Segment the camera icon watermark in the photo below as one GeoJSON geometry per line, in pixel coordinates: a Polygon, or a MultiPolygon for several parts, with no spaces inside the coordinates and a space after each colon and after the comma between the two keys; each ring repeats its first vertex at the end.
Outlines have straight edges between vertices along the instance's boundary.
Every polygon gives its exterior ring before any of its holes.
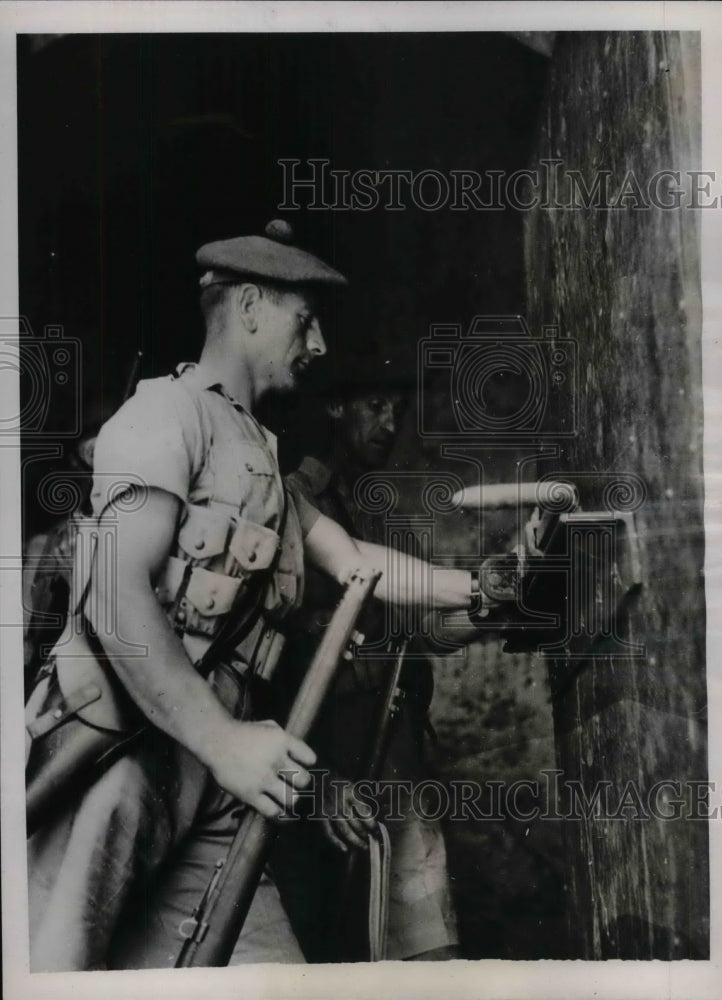
{"type": "Polygon", "coordinates": [[[532,337],[523,316],[479,315],[474,318],[465,333],[459,324],[433,324],[428,338],[420,339],[418,351],[418,430],[422,437],[449,440],[467,440],[495,442],[568,438],[576,436],[578,428],[578,354],[576,340],[560,333],[557,325],[543,326],[541,337],[532,337]],[[446,410],[450,409],[455,426],[439,426],[434,395],[444,394],[446,410]]]}
{"type": "Polygon", "coordinates": [[[82,427],[81,401],[81,343],[79,339],[65,335],[62,326],[45,326],[41,335],[35,335],[26,317],[0,317],[0,436],[10,436],[21,432],[24,439],[61,438],[76,438],[82,427]],[[62,427],[53,426],[52,434],[46,426],[53,404],[58,397],[62,398],[64,419],[62,427]],[[15,402],[17,395],[15,380],[19,381],[19,407],[15,402]]]}

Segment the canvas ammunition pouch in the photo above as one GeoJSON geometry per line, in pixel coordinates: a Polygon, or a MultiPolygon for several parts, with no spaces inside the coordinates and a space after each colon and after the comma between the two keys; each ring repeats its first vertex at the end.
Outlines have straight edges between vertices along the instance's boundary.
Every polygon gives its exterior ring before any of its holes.
{"type": "Polygon", "coordinates": [[[280,622],[290,610],[298,606],[302,597],[303,571],[303,552],[301,532],[292,498],[287,496],[285,517],[281,535],[269,528],[246,519],[229,517],[225,505],[186,504],[174,555],[170,556],[155,591],[177,633],[213,638],[218,632],[221,623],[232,608],[244,605],[243,593],[257,590],[250,607],[242,607],[245,614],[261,608],[269,620],[280,622]],[[260,574],[263,579],[264,589],[252,587],[260,574]]]}
{"type": "Polygon", "coordinates": [[[44,735],[63,724],[72,715],[76,715],[90,725],[117,732],[127,731],[135,720],[128,699],[122,697],[122,690],[98,643],[86,634],[77,630],[77,622],[73,622],[65,631],[49,660],[41,672],[41,684],[44,677],[54,679],[58,694],[51,712],[28,720],[26,726],[32,739],[44,735]]]}
{"type": "MultiPolygon", "coordinates": [[[[217,672],[210,680],[219,698],[236,718],[248,715],[248,676],[269,677],[284,644],[279,628],[286,614],[300,603],[303,586],[302,534],[292,499],[288,496],[281,534],[247,519],[231,517],[221,505],[185,505],[175,548],[155,587],[157,596],[194,664],[211,659],[203,673],[217,672]]],[[[98,767],[111,763],[146,722],[118,680],[97,638],[82,617],[94,558],[86,553],[82,568],[76,559],[74,589],[76,611],[41,674],[26,711],[26,728],[30,741],[26,771],[29,834],[39,826],[76,782],[98,774],[98,767]]],[[[97,537],[97,524],[88,518],[85,538],[97,537]]]]}
{"type": "Polygon", "coordinates": [[[27,832],[29,836],[71,802],[78,790],[89,786],[120,756],[142,727],[143,720],[111,670],[91,648],[84,636],[68,636],[66,629],[61,653],[51,658],[43,669],[26,709],[26,729],[29,739],[26,745],[26,802],[27,832]]]}
{"type": "Polygon", "coordinates": [[[293,499],[287,494],[285,514],[280,533],[246,519],[230,519],[225,511],[213,506],[187,505],[178,536],[177,546],[156,588],[158,598],[194,663],[205,662],[210,655],[216,662],[220,661],[248,682],[270,678],[283,648],[282,624],[287,615],[301,603],[303,589],[303,550],[301,530],[293,499]]]}
{"type": "MultiPolygon", "coordinates": [[[[298,605],[302,595],[303,573],[302,537],[293,501],[287,497],[288,508],[281,536],[269,528],[244,519],[234,519],[218,507],[187,504],[178,534],[176,554],[170,557],[154,590],[194,664],[199,662],[207,653],[231,611],[238,620],[237,642],[231,632],[219,655],[243,674],[250,670],[261,675],[270,674],[283,646],[279,628],[287,613],[298,605]]],[[[63,703],[53,706],[53,718],[28,720],[27,729],[32,738],[37,738],[62,724],[73,713],[89,724],[116,731],[128,729],[128,705],[118,705],[121,690],[98,640],[94,639],[78,613],[69,622],[40,677],[39,684],[53,669],[57,674],[58,691],[63,703]]],[[[86,556],[83,569],[76,562],[74,594],[79,595],[79,611],[87,599],[87,581],[94,558],[86,556]]]]}

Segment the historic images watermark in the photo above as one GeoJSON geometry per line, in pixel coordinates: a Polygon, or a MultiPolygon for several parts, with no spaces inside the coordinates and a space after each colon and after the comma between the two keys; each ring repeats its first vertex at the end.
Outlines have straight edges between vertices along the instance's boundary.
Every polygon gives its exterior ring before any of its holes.
{"type": "MultiPolygon", "coordinates": [[[[517,541],[507,561],[482,574],[482,591],[471,615],[479,634],[511,627],[538,629],[537,653],[565,658],[570,643],[580,645],[600,636],[612,640],[612,650],[622,655],[644,655],[643,648],[631,648],[616,631],[616,620],[603,612],[614,604],[613,584],[620,520],[641,507],[647,495],[643,482],[632,472],[580,472],[569,475],[554,466],[561,450],[556,438],[573,438],[580,432],[578,408],[578,346],[574,338],[550,323],[535,337],[521,316],[475,316],[468,325],[435,323],[419,341],[417,361],[417,433],[438,448],[439,460],[432,472],[386,471],[364,475],[356,484],[355,499],[362,512],[384,519],[387,551],[384,573],[396,583],[407,571],[397,552],[420,551],[427,561],[478,570],[492,553],[483,552],[481,530],[485,506],[515,507],[517,541]],[[578,486],[589,476],[601,483],[605,517],[593,525],[569,522],[565,549],[551,554],[539,550],[545,530],[577,508],[578,486]],[[478,518],[478,546],[460,556],[444,551],[436,531],[438,518],[465,510],[478,518]],[[567,615],[564,633],[559,632],[559,615],[540,615],[528,601],[522,579],[531,572],[563,591],[567,615]],[[494,469],[486,468],[489,450],[498,457],[505,448],[517,455],[518,480],[488,488],[494,469]],[[494,589],[515,557],[517,561],[503,622],[493,613],[500,602],[488,598],[488,584],[494,589]],[[472,485],[443,465],[450,458],[469,463],[472,485]],[[417,495],[414,513],[402,512],[401,493],[417,495]],[[594,551],[594,577],[580,553],[594,551]],[[469,512],[466,500],[476,490],[479,509],[469,512]],[[438,396],[444,397],[445,422],[439,426],[438,396]],[[499,378],[505,384],[513,379],[514,392],[499,392],[499,378]]],[[[20,418],[0,425],[8,439],[22,429],[25,452],[22,457],[23,486],[27,496],[33,463],[61,456],[64,439],[82,436],[81,344],[54,326],[36,338],[23,319],[7,320],[1,347],[5,370],[20,378],[23,391],[20,418]],[[58,432],[47,429],[48,400],[60,389],[67,395],[68,426],[58,432]]],[[[56,522],[73,520],[68,552],[53,552],[54,565],[70,582],[70,605],[86,603],[85,586],[99,551],[110,575],[103,589],[103,608],[92,607],[104,635],[117,632],[116,589],[117,515],[133,511],[145,503],[144,484],[122,472],[95,474],[95,490],[107,498],[106,514],[101,521],[80,514],[89,472],[53,469],[32,485],[38,505],[56,522]]],[[[358,650],[363,657],[394,650],[406,635],[416,635],[432,640],[438,652],[465,653],[457,628],[469,630],[469,616],[434,614],[434,568],[429,564],[416,580],[414,599],[408,608],[385,605],[385,634],[358,650]]],[[[32,612],[35,629],[46,627],[49,638],[62,624],[54,613],[35,609],[29,586],[23,586],[23,620],[9,624],[26,627],[32,612]]],[[[3,558],[6,569],[24,570],[24,581],[36,578],[47,558],[45,551],[3,558]]],[[[146,647],[126,640],[128,655],[146,657],[146,647]]]]}
{"type": "MultiPolygon", "coordinates": [[[[324,769],[311,770],[312,782],[289,798],[286,817],[304,816],[311,820],[353,817],[355,811],[382,822],[399,821],[410,812],[421,820],[453,822],[548,821],[669,821],[718,819],[722,814],[722,787],[711,781],[670,778],[659,780],[647,787],[632,779],[616,784],[608,779],[591,783],[567,777],[561,769],[540,769],[538,779],[521,779],[516,781],[455,779],[442,782],[434,778],[415,782],[407,780],[361,780],[349,782],[324,769]]],[[[289,784],[295,772],[283,771],[289,784]]]]}
{"type": "Polygon", "coordinates": [[[399,168],[349,170],[333,167],[329,158],[280,158],[283,196],[277,207],[279,211],[307,210],[316,211],[403,211],[411,208],[431,213],[444,210],[479,212],[513,210],[657,210],[719,208],[722,203],[722,178],[714,171],[661,169],[646,178],[630,170],[619,178],[610,170],[599,170],[590,176],[577,169],[565,168],[563,159],[541,158],[536,168],[512,171],[460,169],[445,171],[434,169],[414,170],[399,168]]]}
{"type": "Polygon", "coordinates": [[[88,440],[83,401],[83,345],[79,338],[68,336],[61,324],[46,325],[40,333],[35,333],[26,317],[0,317],[0,407],[0,447],[13,447],[20,452],[21,491],[26,502],[31,495],[48,524],[47,537],[58,543],[0,555],[2,569],[21,575],[21,617],[3,622],[5,627],[32,628],[38,639],[41,660],[83,631],[73,611],[83,606],[101,626],[100,634],[114,634],[124,644],[127,656],[147,658],[147,646],[118,636],[117,536],[118,516],[141,509],[147,501],[146,482],[121,470],[94,474],[95,491],[107,498],[103,521],[82,513],[88,504],[93,473],[91,467],[56,467],[84,439],[88,440]],[[37,591],[44,572],[68,581],[68,614],[37,601],[37,591]],[[98,607],[99,597],[87,586],[98,551],[102,549],[107,573],[104,590],[104,608],[98,607]],[[68,524],[68,531],[53,534],[53,528],[68,524]],[[52,465],[38,476],[35,468],[52,465]],[[57,419],[59,410],[64,416],[61,424],[57,419]],[[15,402],[19,386],[19,407],[15,402]]]}
{"type": "Polygon", "coordinates": [[[447,441],[460,439],[495,445],[506,442],[533,442],[576,436],[579,428],[578,405],[578,347],[573,337],[562,333],[558,325],[544,325],[540,336],[533,337],[523,316],[480,315],[473,318],[465,331],[460,324],[431,324],[428,338],[420,339],[418,345],[418,432],[421,437],[447,441]],[[455,428],[440,427],[429,397],[430,379],[435,392],[446,391],[455,428]],[[513,381],[515,391],[500,400],[495,380],[513,381]],[[547,419],[550,412],[558,414],[552,426],[547,419]]]}
{"type": "Polygon", "coordinates": [[[80,434],[82,426],[81,366],[82,344],[78,338],[66,336],[62,325],[46,325],[41,335],[36,335],[26,317],[0,317],[0,435],[7,436],[22,433],[24,441],[36,442],[49,439],[74,438],[80,434]],[[62,427],[48,428],[47,423],[54,397],[62,394],[66,419],[62,427]],[[14,406],[16,379],[20,389],[20,408],[14,406]]]}
{"type": "MultiPolygon", "coordinates": [[[[353,494],[360,511],[383,521],[387,549],[384,571],[392,580],[407,572],[397,553],[410,551],[412,535],[427,560],[481,571],[479,600],[471,615],[478,634],[523,629],[535,640],[523,647],[554,658],[582,658],[593,655],[645,656],[644,646],[626,641],[618,631],[616,614],[622,575],[635,579],[635,566],[620,573],[620,551],[630,554],[634,512],[643,507],[648,491],[638,475],[624,470],[566,471],[561,461],[561,446],[581,434],[579,410],[579,354],[577,341],[557,324],[547,324],[535,336],[521,315],[476,315],[467,325],[436,323],[418,341],[416,392],[417,435],[439,453],[430,471],[386,470],[361,476],[353,494]],[[441,518],[462,513],[476,520],[476,529],[464,554],[445,551],[437,529],[441,518]],[[507,554],[483,550],[484,516],[505,507],[513,524],[507,554]],[[511,458],[517,473],[513,482],[495,483],[499,460],[511,458]],[[596,512],[583,514],[578,501],[582,491],[599,497],[596,512]],[[560,598],[553,607],[532,598],[534,587],[537,596],[546,588],[556,589],[560,598]],[[596,639],[608,640],[603,654],[597,642],[592,654],[590,644],[596,639]],[[465,463],[470,473],[461,479],[458,462],[465,463]],[[447,466],[454,460],[457,472],[447,466]]],[[[418,598],[412,610],[385,607],[386,633],[372,646],[362,647],[359,655],[376,655],[411,633],[431,640],[437,651],[452,652],[468,639],[469,616],[456,613],[442,617],[433,613],[433,567],[418,582],[418,598]]]]}

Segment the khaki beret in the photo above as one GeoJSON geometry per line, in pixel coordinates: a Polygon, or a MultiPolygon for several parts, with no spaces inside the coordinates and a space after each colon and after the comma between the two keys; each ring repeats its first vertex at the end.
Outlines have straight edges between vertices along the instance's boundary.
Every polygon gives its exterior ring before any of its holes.
{"type": "Polygon", "coordinates": [[[234,281],[234,276],[252,276],[293,284],[315,284],[344,286],[348,284],[347,279],[314,255],[292,245],[294,236],[291,226],[283,220],[274,220],[265,227],[265,236],[246,236],[204,244],[196,253],[196,262],[208,272],[201,279],[201,286],[234,281]]]}

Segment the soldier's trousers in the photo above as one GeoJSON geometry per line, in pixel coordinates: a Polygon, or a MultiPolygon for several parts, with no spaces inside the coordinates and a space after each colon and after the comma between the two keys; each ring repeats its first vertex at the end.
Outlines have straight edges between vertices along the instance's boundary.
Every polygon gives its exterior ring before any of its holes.
{"type": "MultiPolygon", "coordinates": [[[[173,967],[183,941],[180,924],[190,917],[210,879],[216,862],[225,857],[238,824],[238,803],[218,787],[201,764],[178,745],[151,731],[139,750],[117,762],[80,800],[48,827],[39,831],[28,841],[31,972],[173,967]]],[[[230,964],[253,962],[304,962],[272,881],[263,878],[230,964]]]]}

